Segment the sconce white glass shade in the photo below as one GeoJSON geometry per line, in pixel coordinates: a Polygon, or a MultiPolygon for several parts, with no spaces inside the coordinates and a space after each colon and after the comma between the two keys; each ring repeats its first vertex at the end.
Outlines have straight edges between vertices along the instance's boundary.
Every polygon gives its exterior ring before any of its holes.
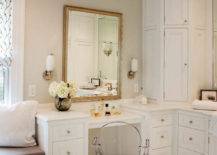
{"type": "Polygon", "coordinates": [[[131,60],[131,71],[133,72],[137,72],[138,70],[138,60],[134,58],[131,60]]]}
{"type": "Polygon", "coordinates": [[[55,59],[53,54],[49,54],[47,57],[46,62],[46,71],[53,71],[55,67],[55,59]]]}

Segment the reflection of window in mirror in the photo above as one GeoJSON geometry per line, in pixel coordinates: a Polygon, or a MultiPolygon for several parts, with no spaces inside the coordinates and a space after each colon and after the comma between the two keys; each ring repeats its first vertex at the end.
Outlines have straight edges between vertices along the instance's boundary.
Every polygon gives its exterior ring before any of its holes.
{"type": "Polygon", "coordinates": [[[119,76],[119,69],[120,31],[120,20],[119,16],[114,16],[105,14],[101,14],[76,10],[71,9],[68,14],[67,39],[67,47],[66,72],[65,76],[67,81],[75,81],[77,85],[78,89],[77,93],[77,97],[90,97],[113,96],[118,96],[119,94],[118,90],[119,76]]]}

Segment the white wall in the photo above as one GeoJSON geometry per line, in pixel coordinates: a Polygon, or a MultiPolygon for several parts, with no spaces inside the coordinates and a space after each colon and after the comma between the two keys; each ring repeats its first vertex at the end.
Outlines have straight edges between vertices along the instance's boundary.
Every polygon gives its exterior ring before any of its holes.
{"type": "Polygon", "coordinates": [[[122,68],[121,66],[122,74],[122,98],[129,98],[137,95],[134,91],[134,84],[141,83],[141,68],[136,76],[135,80],[130,80],[126,77],[130,67],[129,63],[131,58],[134,57],[138,58],[141,65],[142,37],[142,1],[140,0],[69,0],[26,0],[26,17],[25,40],[25,50],[24,73],[24,99],[36,99],[42,102],[47,102],[52,101],[48,94],[48,88],[49,82],[43,80],[42,73],[45,68],[45,61],[46,57],[50,52],[54,53],[57,59],[56,62],[57,64],[55,74],[55,80],[61,80],[62,74],[62,50],[63,8],[64,4],[86,7],[98,9],[118,12],[123,13],[123,33],[122,56],[122,68]],[[28,88],[30,84],[36,85],[36,96],[32,98],[28,96],[28,88]]]}

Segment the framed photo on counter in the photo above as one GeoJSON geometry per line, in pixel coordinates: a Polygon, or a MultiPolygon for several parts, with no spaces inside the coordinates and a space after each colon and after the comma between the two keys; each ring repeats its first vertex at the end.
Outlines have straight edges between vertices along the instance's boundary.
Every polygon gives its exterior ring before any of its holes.
{"type": "Polygon", "coordinates": [[[200,93],[200,99],[203,100],[208,100],[212,101],[217,102],[217,90],[208,90],[202,89],[200,93]]]}

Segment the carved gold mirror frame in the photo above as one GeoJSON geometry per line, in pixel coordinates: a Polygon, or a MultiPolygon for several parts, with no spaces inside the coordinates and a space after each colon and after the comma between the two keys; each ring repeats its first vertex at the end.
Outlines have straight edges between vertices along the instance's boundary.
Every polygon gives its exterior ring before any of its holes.
{"type": "Polygon", "coordinates": [[[118,43],[119,52],[118,59],[118,70],[117,89],[117,94],[119,95],[113,96],[100,96],[82,97],[76,97],[71,100],[74,102],[81,102],[90,101],[109,100],[113,100],[120,99],[121,97],[121,60],[122,34],[122,14],[120,13],[106,11],[93,9],[80,7],[74,6],[70,6],[66,5],[65,7],[64,5],[64,10],[63,29],[63,60],[62,77],[63,81],[67,81],[67,66],[68,48],[68,33],[69,15],[70,11],[76,11],[90,13],[102,15],[113,16],[118,18],[119,19],[118,43]]]}

